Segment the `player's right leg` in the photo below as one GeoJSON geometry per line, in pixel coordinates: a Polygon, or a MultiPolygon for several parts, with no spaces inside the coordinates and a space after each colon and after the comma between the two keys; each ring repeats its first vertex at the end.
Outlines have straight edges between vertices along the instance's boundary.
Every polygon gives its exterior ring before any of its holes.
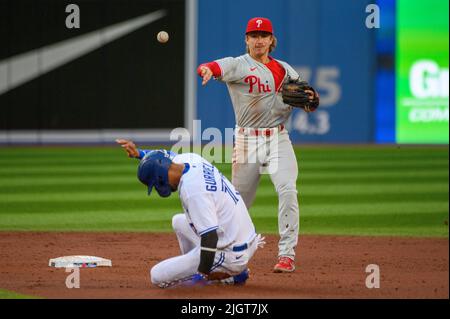
{"type": "Polygon", "coordinates": [[[178,240],[180,248],[182,255],[187,253],[196,247],[200,246],[200,238],[193,230],[189,224],[186,218],[185,214],[175,214],[172,219],[172,226],[174,230],[178,240]]]}

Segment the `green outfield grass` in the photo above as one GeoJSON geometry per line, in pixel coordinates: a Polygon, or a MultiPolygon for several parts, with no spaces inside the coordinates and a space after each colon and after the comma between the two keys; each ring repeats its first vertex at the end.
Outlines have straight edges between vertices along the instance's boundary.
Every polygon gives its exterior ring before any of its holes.
{"type": "Polygon", "coordinates": [[[40,297],[25,295],[20,294],[6,290],[0,289],[0,299],[41,299],[40,297]]]}
{"type": "MultiPolygon", "coordinates": [[[[376,146],[299,146],[296,151],[300,169],[298,183],[301,221],[300,234],[391,235],[448,237],[449,193],[448,147],[376,146]]],[[[147,198],[145,187],[139,183],[136,177],[137,160],[127,158],[119,147],[52,148],[0,148],[0,231],[171,231],[171,215],[182,210],[177,193],[166,200],[154,195],[147,198]]],[[[256,201],[250,211],[258,231],[265,233],[277,233],[277,196],[268,176],[263,176],[258,189],[256,201]]],[[[231,175],[231,164],[216,164],[229,179],[231,175]]]]}

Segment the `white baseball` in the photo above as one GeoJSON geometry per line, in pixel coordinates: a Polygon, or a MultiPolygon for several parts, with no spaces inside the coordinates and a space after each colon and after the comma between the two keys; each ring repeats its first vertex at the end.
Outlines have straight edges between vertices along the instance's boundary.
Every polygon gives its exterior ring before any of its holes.
{"type": "Polygon", "coordinates": [[[157,40],[161,43],[166,43],[169,39],[169,34],[165,31],[160,31],[157,35],[157,40]]]}

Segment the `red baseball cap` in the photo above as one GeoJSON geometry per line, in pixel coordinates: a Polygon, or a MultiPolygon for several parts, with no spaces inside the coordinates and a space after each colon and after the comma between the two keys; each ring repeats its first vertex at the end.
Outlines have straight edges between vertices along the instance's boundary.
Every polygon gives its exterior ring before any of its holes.
{"type": "Polygon", "coordinates": [[[273,29],[271,21],[269,19],[261,17],[256,17],[249,20],[247,26],[246,30],[246,34],[250,32],[257,31],[267,32],[273,34],[273,29]]]}

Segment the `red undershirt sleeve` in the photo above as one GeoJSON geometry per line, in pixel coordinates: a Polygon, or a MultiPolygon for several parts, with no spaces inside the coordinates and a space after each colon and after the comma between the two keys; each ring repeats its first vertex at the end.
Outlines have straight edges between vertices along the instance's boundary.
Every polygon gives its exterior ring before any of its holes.
{"type": "Polygon", "coordinates": [[[211,69],[212,72],[214,77],[220,77],[222,74],[219,64],[213,61],[214,62],[205,63],[201,64],[197,69],[197,72],[200,77],[201,73],[200,67],[202,66],[206,66],[211,69]]]}

